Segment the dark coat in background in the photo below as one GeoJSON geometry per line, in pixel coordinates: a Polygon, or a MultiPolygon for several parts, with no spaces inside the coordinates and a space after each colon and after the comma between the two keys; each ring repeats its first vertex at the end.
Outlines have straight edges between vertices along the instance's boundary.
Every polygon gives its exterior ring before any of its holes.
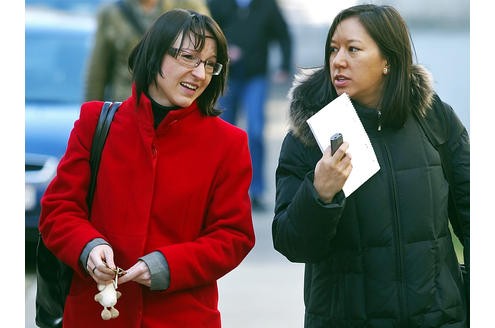
{"type": "Polygon", "coordinates": [[[97,13],[97,27],[95,32],[93,48],[87,64],[87,73],[85,79],[85,101],[102,100],[122,101],[131,96],[132,82],[132,77],[128,67],[128,57],[133,49],[153,22],[157,18],[164,12],[176,8],[190,9],[208,15],[209,13],[204,0],[158,0],[157,9],[144,16],[139,10],[139,0],[118,0],[103,4],[97,13]]]}
{"type": "MultiPolygon", "coordinates": [[[[303,82],[292,91],[291,121],[292,127],[283,142],[276,174],[276,195],[275,218],[272,226],[274,247],[291,261],[305,263],[305,327],[465,327],[466,313],[460,272],[450,233],[447,209],[448,184],[442,171],[439,154],[429,142],[415,117],[411,115],[400,129],[383,128],[378,132],[378,111],[353,103],[371,141],[381,169],[351,195],[347,199],[341,190],[330,204],[322,204],[313,186],[314,168],[322,155],[305,121],[316,111],[301,107],[297,99],[305,95],[307,86],[303,82]]],[[[469,138],[466,130],[452,111],[450,115],[449,147],[452,154],[452,164],[458,177],[458,204],[463,215],[465,234],[469,237],[469,138]]],[[[430,107],[434,95],[429,74],[419,66],[415,66],[413,92],[419,96],[416,106],[430,107]]]]}
{"type": "Polygon", "coordinates": [[[275,41],[279,42],[281,49],[281,55],[282,59],[281,70],[288,72],[291,67],[291,40],[288,27],[281,13],[277,3],[273,0],[252,0],[247,8],[240,8],[237,4],[236,0],[209,0],[207,3],[212,16],[221,27],[225,34],[230,45],[235,45],[240,48],[245,55],[237,62],[231,61],[229,66],[230,76],[237,78],[250,78],[257,75],[265,75],[268,70],[268,54],[270,42],[275,41]]]}

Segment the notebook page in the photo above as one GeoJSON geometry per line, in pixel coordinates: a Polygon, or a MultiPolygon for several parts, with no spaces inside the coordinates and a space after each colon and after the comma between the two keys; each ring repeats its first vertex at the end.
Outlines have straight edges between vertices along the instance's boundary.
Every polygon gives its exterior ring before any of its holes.
{"type": "Polygon", "coordinates": [[[370,141],[360,120],[347,94],[344,93],[323,108],[307,120],[307,122],[322,152],[330,145],[330,137],[334,134],[338,132],[342,133],[344,141],[349,142],[349,147],[347,152],[351,154],[353,168],[349,177],[344,185],[343,190],[346,196],[350,195],[380,169],[377,159],[370,141]]]}

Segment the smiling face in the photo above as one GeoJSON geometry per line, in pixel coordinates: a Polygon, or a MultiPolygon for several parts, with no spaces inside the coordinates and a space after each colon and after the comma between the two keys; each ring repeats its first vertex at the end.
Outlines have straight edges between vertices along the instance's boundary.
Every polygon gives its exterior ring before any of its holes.
{"type": "MultiPolygon", "coordinates": [[[[188,107],[200,96],[207,87],[212,79],[212,75],[205,72],[205,68],[204,63],[200,63],[196,68],[190,68],[183,65],[175,58],[169,54],[165,54],[161,66],[161,70],[162,74],[157,74],[156,79],[156,83],[151,83],[149,87],[149,93],[153,100],[164,106],[171,106],[188,107]]],[[[210,37],[206,37],[203,49],[199,52],[194,49],[194,41],[193,36],[185,38],[181,49],[195,55],[203,61],[207,60],[215,62],[217,50],[215,40],[210,37]]],[[[180,48],[181,36],[173,43],[173,48],[180,48]]]]}
{"type": "Polygon", "coordinates": [[[389,69],[386,60],[381,53],[376,43],[367,32],[357,17],[350,17],[343,20],[337,27],[332,37],[331,42],[329,62],[332,83],[338,95],[346,92],[350,98],[365,106],[375,108],[378,106],[382,95],[385,76],[389,72],[384,72],[389,69]]]}

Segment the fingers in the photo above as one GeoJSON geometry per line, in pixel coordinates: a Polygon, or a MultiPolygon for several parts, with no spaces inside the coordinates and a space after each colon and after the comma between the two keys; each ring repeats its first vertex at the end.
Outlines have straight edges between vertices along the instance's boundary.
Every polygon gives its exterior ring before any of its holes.
{"type": "Polygon", "coordinates": [[[321,200],[327,203],[331,202],[333,198],[343,187],[352,170],[351,156],[347,151],[350,145],[346,142],[344,142],[332,156],[330,146],[325,151],[322,157],[315,167],[314,179],[313,184],[321,200]]]}
{"type": "Polygon", "coordinates": [[[126,274],[119,278],[118,284],[127,283],[125,282],[133,281],[149,287],[151,286],[151,274],[148,267],[144,261],[140,260],[137,263],[127,270],[126,269],[126,274]]]}
{"type": "Polygon", "coordinates": [[[90,274],[91,275],[95,278],[99,279],[101,281],[107,281],[112,280],[115,276],[115,270],[113,270],[104,264],[100,264],[102,265],[96,265],[91,269],[90,274]]]}
{"type": "MultiPolygon", "coordinates": [[[[114,262],[113,249],[107,245],[98,245],[91,250],[88,259],[86,268],[90,276],[98,283],[107,283],[110,281],[114,280],[117,273],[117,268],[114,262]]],[[[151,274],[148,267],[144,261],[139,260],[134,266],[123,272],[122,276],[119,277],[118,284],[134,281],[143,285],[150,287],[151,285],[151,274]]]]}
{"type": "Polygon", "coordinates": [[[346,157],[351,155],[347,153],[347,151],[349,147],[349,143],[347,142],[343,142],[342,144],[337,150],[332,157],[331,150],[331,146],[328,146],[323,155],[328,158],[332,158],[336,160],[341,160],[345,157],[346,157]]]}
{"type": "Polygon", "coordinates": [[[111,247],[106,247],[103,249],[104,255],[104,261],[106,264],[107,268],[114,270],[116,269],[116,264],[115,266],[114,260],[113,251],[111,247]]]}
{"type": "Polygon", "coordinates": [[[87,263],[86,268],[88,272],[93,278],[97,283],[102,283],[107,282],[111,280],[115,277],[115,265],[113,259],[113,252],[112,248],[108,245],[98,245],[91,250],[88,259],[87,263]]]}

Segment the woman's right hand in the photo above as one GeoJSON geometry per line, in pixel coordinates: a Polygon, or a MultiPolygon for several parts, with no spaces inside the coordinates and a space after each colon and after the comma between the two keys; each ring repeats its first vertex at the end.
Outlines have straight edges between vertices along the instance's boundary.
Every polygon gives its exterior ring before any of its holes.
{"type": "Polygon", "coordinates": [[[108,245],[105,244],[96,246],[90,251],[88,259],[86,268],[88,272],[94,280],[98,283],[103,284],[107,284],[111,281],[115,279],[116,266],[114,263],[114,256],[112,248],[108,245]]]}
{"type": "Polygon", "coordinates": [[[316,165],[313,184],[320,198],[324,203],[328,203],[332,202],[333,198],[343,187],[352,170],[351,155],[347,151],[349,144],[344,141],[337,151],[336,151],[332,157],[330,146],[325,150],[322,157],[316,165]]]}

